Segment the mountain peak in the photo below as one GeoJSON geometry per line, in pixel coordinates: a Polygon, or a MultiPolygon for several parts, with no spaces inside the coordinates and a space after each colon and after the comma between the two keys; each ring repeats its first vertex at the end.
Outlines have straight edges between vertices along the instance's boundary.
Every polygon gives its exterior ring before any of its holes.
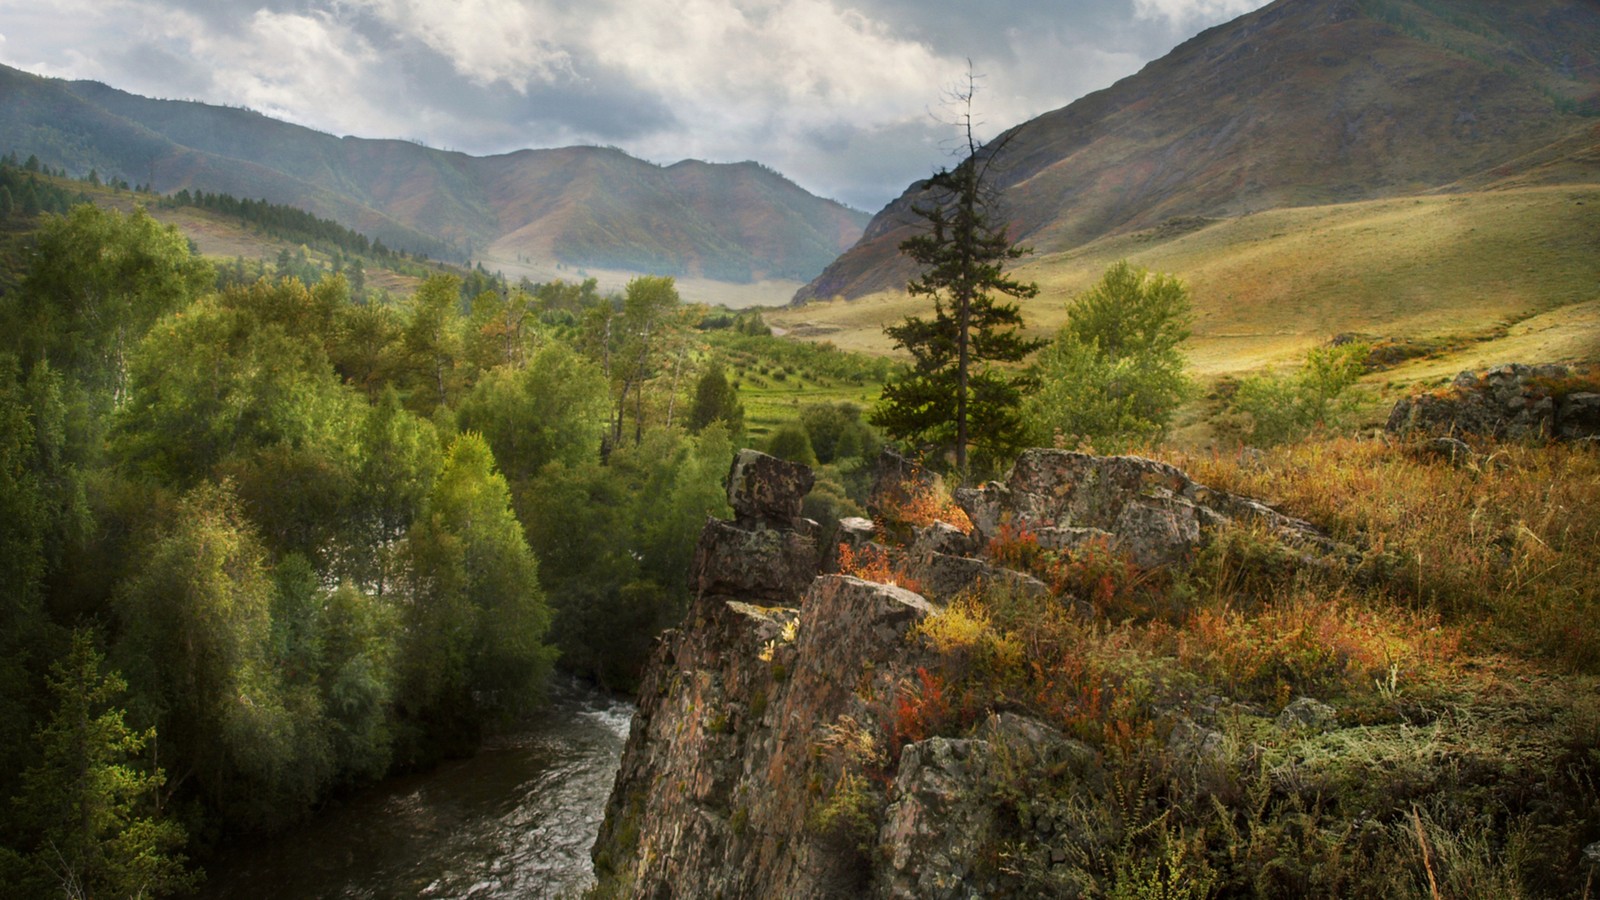
{"type": "Polygon", "coordinates": [[[867,217],[838,203],[813,196],[772,170],[753,162],[715,164],[689,160],[665,166],[635,158],[612,146],[530,149],[480,158],[402,140],[337,137],[243,109],[139,97],[96,82],[47,79],[0,66],[0,131],[13,143],[6,148],[79,173],[91,169],[165,192],[188,188],[296,206],[398,247],[437,254],[452,245],[460,255],[497,261],[689,276],[741,283],[762,279],[802,281],[813,276],[858,237],[867,217]]]}
{"type": "MultiPolygon", "coordinates": [[[[992,171],[1015,237],[1045,252],[1069,249],[1104,235],[1147,228],[1179,216],[1231,217],[1269,208],[1342,202],[1436,191],[1550,146],[1589,126],[1581,114],[1600,104],[1600,6],[1576,0],[1529,0],[1513,4],[1473,0],[1281,0],[1208,30],[1110,87],[1006,131],[992,171]]],[[[796,295],[796,302],[899,289],[911,273],[895,250],[914,222],[908,210],[921,185],[913,185],[869,223],[860,242],[796,295]]]]}

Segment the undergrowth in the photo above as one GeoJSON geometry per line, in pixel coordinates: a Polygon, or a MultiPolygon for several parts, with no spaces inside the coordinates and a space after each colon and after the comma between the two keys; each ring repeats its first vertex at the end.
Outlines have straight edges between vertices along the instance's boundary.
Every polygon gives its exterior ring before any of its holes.
{"type": "Polygon", "coordinates": [[[1223,531],[1199,552],[1188,570],[1142,570],[1101,542],[1052,552],[1024,529],[1006,528],[984,551],[994,562],[1035,575],[1051,589],[1046,597],[994,585],[969,592],[917,627],[922,665],[901,683],[882,723],[884,790],[903,747],[936,735],[977,735],[992,712],[1017,712],[1046,723],[1094,754],[1096,772],[1006,763],[1006,747],[995,747],[988,788],[1009,824],[991,865],[1018,894],[1123,897],[1578,897],[1590,889],[1580,848],[1600,837],[1600,642],[1592,613],[1600,586],[1600,452],[1565,447],[1497,446],[1463,468],[1381,442],[1335,439],[1278,448],[1246,466],[1221,455],[1165,457],[1210,487],[1257,498],[1324,528],[1351,551],[1342,560],[1317,560],[1249,522],[1223,531]],[[1284,711],[1304,696],[1328,705],[1330,721],[1305,725],[1284,711]]]}

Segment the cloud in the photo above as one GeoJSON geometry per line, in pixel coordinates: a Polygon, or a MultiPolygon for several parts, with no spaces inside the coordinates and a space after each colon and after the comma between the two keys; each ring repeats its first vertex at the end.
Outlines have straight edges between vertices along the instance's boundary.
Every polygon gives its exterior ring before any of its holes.
{"type": "Polygon", "coordinates": [[[500,81],[524,93],[535,83],[549,83],[572,75],[571,53],[560,44],[569,17],[556,5],[516,0],[347,0],[346,7],[366,12],[389,27],[395,34],[418,41],[450,61],[459,73],[481,87],[500,81]]]}
{"type": "Polygon", "coordinates": [[[1198,29],[1262,5],[1260,0],[728,0],[277,0],[0,0],[7,40],[0,41],[0,61],[42,74],[95,79],[138,93],[241,105],[333,133],[405,138],[479,154],[575,143],[611,144],[658,163],[693,157],[723,162],[753,159],[777,168],[810,190],[873,210],[948,159],[954,111],[942,106],[946,90],[972,69],[985,77],[975,106],[985,138],[1131,73],[1198,29]]]}
{"type": "Polygon", "coordinates": [[[1165,21],[1175,28],[1186,29],[1202,24],[1211,24],[1228,20],[1265,5],[1264,0],[1133,0],[1134,12],[1139,19],[1165,21]]]}

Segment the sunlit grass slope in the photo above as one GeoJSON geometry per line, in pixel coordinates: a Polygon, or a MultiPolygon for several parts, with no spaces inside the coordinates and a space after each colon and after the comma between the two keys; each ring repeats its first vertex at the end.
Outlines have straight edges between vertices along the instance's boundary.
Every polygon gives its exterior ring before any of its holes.
{"type": "MultiPolygon", "coordinates": [[[[1376,339],[1438,340],[1455,347],[1503,335],[1507,326],[1543,314],[1549,327],[1523,339],[1516,348],[1526,359],[1592,357],[1600,353],[1595,316],[1552,316],[1555,310],[1600,300],[1600,185],[1579,185],[1418,197],[1268,211],[1231,219],[1174,221],[1155,229],[1103,239],[1070,251],[1030,258],[1017,274],[1040,283],[1041,293],[1022,307],[1030,329],[1048,335],[1063,322],[1069,298],[1093,283],[1111,263],[1124,258],[1152,270],[1176,274],[1190,285],[1197,316],[1188,350],[1197,375],[1213,376],[1287,362],[1337,334],[1354,332],[1376,339]]],[[[843,348],[887,355],[892,349],[881,328],[927,306],[900,293],[880,293],[854,301],[819,303],[768,313],[767,320],[796,337],[826,339],[843,348]]]]}

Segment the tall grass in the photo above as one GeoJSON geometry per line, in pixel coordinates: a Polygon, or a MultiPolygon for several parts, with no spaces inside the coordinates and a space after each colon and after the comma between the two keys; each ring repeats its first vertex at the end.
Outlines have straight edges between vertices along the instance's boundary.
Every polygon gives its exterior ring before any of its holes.
{"type": "Polygon", "coordinates": [[[1496,445],[1470,465],[1459,467],[1396,444],[1335,438],[1285,447],[1270,452],[1260,466],[1242,467],[1223,455],[1166,455],[1210,487],[1270,500],[1284,511],[1327,527],[1335,537],[1365,549],[1367,562],[1360,575],[1366,593],[1474,630],[1493,648],[1530,654],[1579,672],[1600,674],[1600,625],[1593,617],[1600,604],[1600,453],[1584,447],[1496,445]]]}

